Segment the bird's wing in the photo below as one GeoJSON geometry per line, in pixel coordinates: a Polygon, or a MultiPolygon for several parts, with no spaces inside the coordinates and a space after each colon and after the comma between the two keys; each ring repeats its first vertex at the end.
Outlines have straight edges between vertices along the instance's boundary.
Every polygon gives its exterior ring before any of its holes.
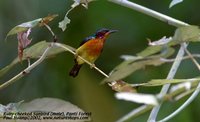
{"type": "Polygon", "coordinates": [[[81,46],[88,41],[95,38],[96,37],[90,36],[88,37],[87,37],[81,42],[80,46],[81,46]]]}

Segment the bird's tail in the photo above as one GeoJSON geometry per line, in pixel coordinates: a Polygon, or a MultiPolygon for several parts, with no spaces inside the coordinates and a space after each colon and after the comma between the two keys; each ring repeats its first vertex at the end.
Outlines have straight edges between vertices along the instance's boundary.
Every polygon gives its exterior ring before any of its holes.
{"type": "Polygon", "coordinates": [[[75,60],[75,64],[69,73],[70,76],[75,77],[77,76],[82,65],[83,64],[79,65],[75,60]]]}

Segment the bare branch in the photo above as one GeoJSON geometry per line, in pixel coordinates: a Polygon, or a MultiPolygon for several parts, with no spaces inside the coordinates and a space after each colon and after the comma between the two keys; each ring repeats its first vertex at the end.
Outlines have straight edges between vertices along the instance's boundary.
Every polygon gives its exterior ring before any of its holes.
{"type": "MultiPolygon", "coordinates": [[[[182,48],[180,48],[175,60],[171,68],[167,77],[167,79],[173,79],[181,62],[181,60],[177,60],[177,59],[181,59],[184,55],[184,48],[186,47],[182,46],[180,47],[182,48]]],[[[162,102],[157,106],[155,106],[151,112],[151,113],[148,120],[149,122],[153,122],[156,121],[156,118],[159,110],[162,104],[162,102]]],[[[162,88],[159,94],[160,99],[161,98],[165,95],[166,95],[167,92],[170,86],[170,84],[165,84],[162,88]]]]}
{"type": "Polygon", "coordinates": [[[188,24],[179,20],[173,18],[168,16],[155,11],[145,7],[129,1],[127,0],[108,0],[111,2],[127,7],[135,10],[142,13],[146,14],[159,20],[167,23],[170,25],[172,25],[176,27],[184,26],[188,26],[188,24]]]}
{"type": "MultiPolygon", "coordinates": [[[[89,65],[93,68],[95,69],[103,75],[108,78],[109,76],[97,67],[93,64],[88,61],[82,57],[78,55],[79,58],[89,65]]],[[[62,48],[68,51],[74,55],[75,55],[77,54],[73,51],[67,48],[61,44],[59,43],[55,43],[55,46],[62,48]]]]}

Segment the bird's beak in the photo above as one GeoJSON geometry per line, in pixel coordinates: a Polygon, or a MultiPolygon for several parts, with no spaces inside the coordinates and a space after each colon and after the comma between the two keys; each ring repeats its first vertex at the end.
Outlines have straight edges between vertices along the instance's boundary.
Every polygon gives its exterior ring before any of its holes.
{"type": "Polygon", "coordinates": [[[118,31],[119,30],[109,30],[110,31],[107,33],[111,34],[109,33],[114,33],[118,31]]]}

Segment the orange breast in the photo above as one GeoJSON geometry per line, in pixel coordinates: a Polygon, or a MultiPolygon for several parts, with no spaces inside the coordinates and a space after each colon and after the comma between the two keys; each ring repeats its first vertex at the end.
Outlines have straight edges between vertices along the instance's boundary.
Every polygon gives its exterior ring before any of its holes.
{"type": "MultiPolygon", "coordinates": [[[[93,39],[85,43],[76,50],[76,53],[81,56],[85,59],[92,63],[94,63],[99,56],[101,54],[102,50],[105,40],[103,39],[93,39]]],[[[79,58],[77,58],[77,59],[78,64],[82,64],[85,62],[79,58]]]]}
{"type": "Polygon", "coordinates": [[[104,41],[101,39],[93,39],[95,40],[91,40],[85,43],[84,46],[86,46],[86,50],[89,55],[94,56],[99,56],[102,51],[104,45],[104,41]]]}

